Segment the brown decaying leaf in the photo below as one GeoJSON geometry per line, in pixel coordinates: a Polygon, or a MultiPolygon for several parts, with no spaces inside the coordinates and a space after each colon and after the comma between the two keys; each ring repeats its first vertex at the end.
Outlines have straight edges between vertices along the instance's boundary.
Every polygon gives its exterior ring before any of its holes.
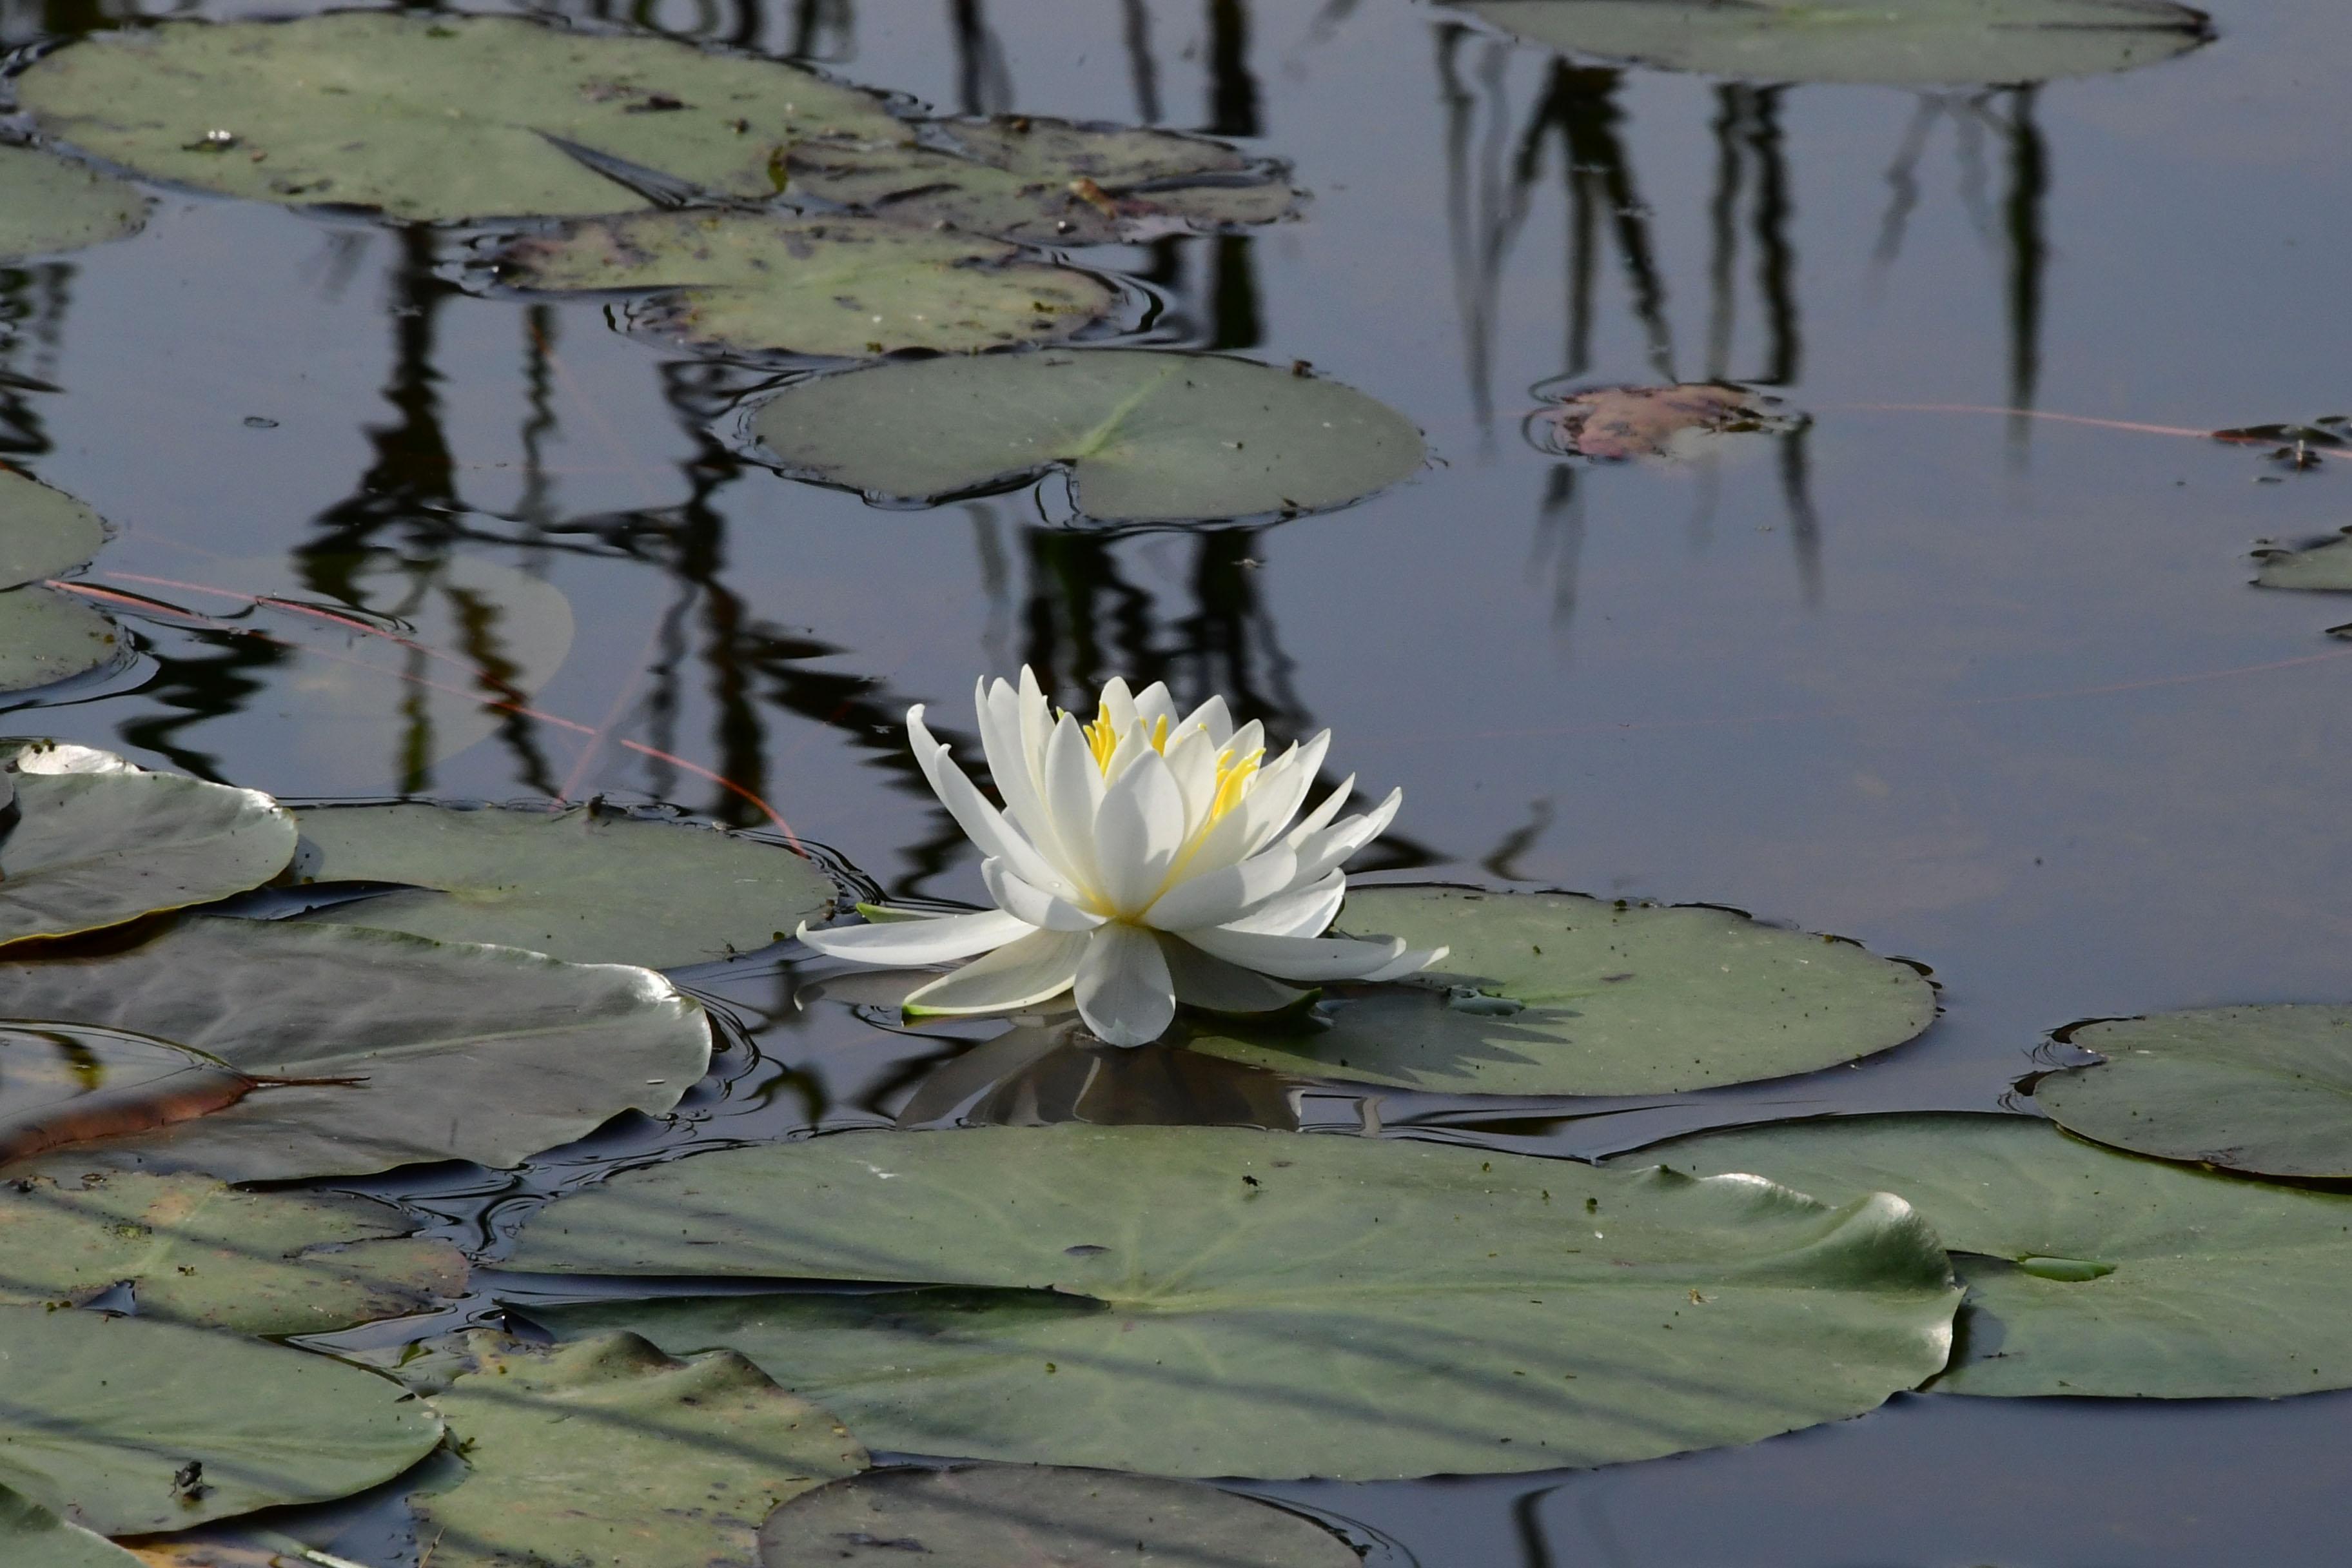
{"type": "Polygon", "coordinates": [[[145,1131],[205,1116],[237,1104],[265,1082],[193,1052],[116,1031],[61,1026],[47,1029],[20,1026],[0,1032],[0,1168],[67,1145],[145,1131]]]}
{"type": "Polygon", "coordinates": [[[1605,460],[1675,456],[1675,437],[1688,431],[1710,434],[1788,428],[1788,418],[1763,406],[1764,401],[1737,386],[1702,383],[1646,387],[1613,385],[1578,392],[1534,416],[1530,425],[1539,445],[1559,453],[1605,460]]]}

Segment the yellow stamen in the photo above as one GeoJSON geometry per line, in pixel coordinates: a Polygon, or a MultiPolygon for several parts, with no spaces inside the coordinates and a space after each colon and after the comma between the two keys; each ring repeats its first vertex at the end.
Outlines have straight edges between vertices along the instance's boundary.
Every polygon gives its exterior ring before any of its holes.
{"type": "MultiPolygon", "coordinates": [[[[1120,740],[1107,712],[1100,712],[1094,721],[1082,726],[1082,731],[1088,742],[1090,752],[1099,770],[1107,773],[1120,740]]],[[[1164,714],[1156,720],[1147,735],[1147,742],[1156,751],[1164,754],[1170,736],[1170,721],[1164,714]]]]}
{"type": "Polygon", "coordinates": [[[1239,759],[1234,759],[1229,752],[1220,754],[1212,802],[1203,826],[1214,823],[1238,805],[1251,781],[1259,771],[1264,753],[1262,747],[1239,759]]]}

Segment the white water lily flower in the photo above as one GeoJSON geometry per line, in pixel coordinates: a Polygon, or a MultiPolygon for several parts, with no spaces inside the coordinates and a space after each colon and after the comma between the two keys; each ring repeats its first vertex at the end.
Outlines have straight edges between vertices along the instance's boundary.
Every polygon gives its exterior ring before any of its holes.
{"type": "Polygon", "coordinates": [[[992,806],[926,729],[921,704],[908,712],[909,741],[928,781],[982,855],[982,875],[997,910],[795,934],[818,952],[894,968],[972,960],[907,997],[908,1016],[993,1013],[1039,1005],[1071,990],[1088,1029],[1111,1045],[1142,1046],[1165,1031],[1179,1002],[1225,1012],[1269,1012],[1299,1001],[1317,982],[1392,980],[1438,961],[1446,950],[1409,952],[1403,942],[1324,936],[1345,896],[1342,863],[1385,830],[1402,804],[1401,789],[1367,814],[1339,818],[1352,776],[1302,818],[1297,817],[1329,745],[1328,731],[1267,762],[1260,724],[1234,727],[1220,697],[1181,717],[1162,683],[1132,695],[1123,679],[1108,684],[1092,723],[1054,710],[1025,667],[1018,686],[981,680],[975,700],[983,750],[1005,808],[992,806]]]}

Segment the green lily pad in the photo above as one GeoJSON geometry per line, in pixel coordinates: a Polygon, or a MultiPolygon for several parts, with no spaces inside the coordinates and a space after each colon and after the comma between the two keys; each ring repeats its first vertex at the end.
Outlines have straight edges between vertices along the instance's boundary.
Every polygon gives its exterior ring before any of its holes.
{"type": "Polygon", "coordinates": [[[0,1559],[14,1568],[139,1568],[141,1560],[94,1533],[66,1522],[52,1511],[5,1488],[0,1488],[0,1559]]]}
{"type": "MultiPolygon", "coordinates": [[[[63,574],[89,562],[109,540],[109,531],[103,520],[80,500],[5,468],[0,468],[0,589],[17,587],[63,574]]],[[[0,195],[0,225],[15,216],[5,195],[0,195]]],[[[0,186],[6,179],[8,150],[0,147],[0,186]]],[[[6,250],[5,235],[0,235],[0,253],[6,250]]]]}
{"type": "Polygon", "coordinates": [[[942,226],[1035,244],[1070,246],[1112,243],[1165,234],[1269,222],[1292,214],[1300,199],[1276,167],[1251,159],[1226,143],[1168,132],[1021,116],[932,121],[933,145],[813,145],[795,148],[787,160],[792,190],[899,223],[942,226]]]}
{"type": "MultiPolygon", "coordinates": [[[[0,258],[19,258],[69,251],[128,237],[144,226],[147,199],[131,184],[41,151],[0,144],[0,258]]],[[[8,490],[0,490],[0,518],[15,510],[8,490]]],[[[12,558],[14,544],[0,550],[0,562],[12,558]]]]}
{"type": "Polygon", "coordinates": [[[830,909],[836,893],[832,880],[810,860],[785,848],[719,830],[580,806],[557,812],[499,809],[465,810],[412,802],[393,805],[304,807],[299,817],[304,847],[295,867],[301,881],[378,881],[413,884],[415,888],[330,906],[301,917],[308,922],[359,925],[443,940],[518,946],[582,963],[633,963],[667,969],[764,947],[830,909]]]}
{"type": "Polygon", "coordinates": [[[51,1150],[204,1116],[234,1105],[262,1084],[196,1051],[121,1032],[79,1026],[29,1024],[0,1026],[0,1168],[51,1150]]]}
{"type": "Polygon", "coordinates": [[[1665,1173],[1616,1173],[1441,1145],[1234,1130],[1064,1127],[851,1134],[724,1152],[624,1174],[544,1208],[523,1231],[510,1267],[528,1272],[919,1282],[961,1288],[857,1295],[729,1296],[531,1309],[562,1336],[628,1328],[676,1352],[730,1344],[881,1448],[1199,1476],[1375,1478],[1600,1464],[1743,1442],[1865,1410],[1943,1368],[1957,1298],[1937,1241],[1900,1200],[1876,1195],[1834,1209],[1758,1181],[1695,1182],[1665,1173]]]}
{"type": "Polygon", "coordinates": [[[2352,1008],[2317,1005],[2269,1005],[2189,1011],[2092,1025],[2072,1032],[2072,1042],[2107,1058],[2105,1063],[2042,1074],[2032,1090],[2037,1103],[2067,1130],[2100,1142],[2146,1154],[2272,1176],[2296,1178],[2352,1178],[2352,1008]]]}
{"type": "Polygon", "coordinates": [[[1195,1020],[1189,1047],[1283,1073],[1447,1092],[1612,1095],[1676,1091],[1810,1072],[1888,1048],[1918,1035],[1936,1016],[1934,990],[1916,970],[1839,940],[1769,927],[1725,909],[1610,903],[1570,894],[1498,894],[1449,886],[1353,889],[1339,920],[1349,931],[1401,935],[1415,947],[1451,946],[1437,972],[1333,998],[1327,1028],[1255,1025],[1235,1017],[1195,1020]]]}
{"type": "Polygon", "coordinates": [[[121,952],[8,962],[0,954],[0,985],[12,1013],[130,1031],[196,1049],[250,1077],[310,1080],[265,1087],[209,1115],[98,1144],[115,1161],[202,1171],[236,1182],[373,1173],[409,1163],[459,1159],[502,1166],[581,1136],[625,1110],[665,1113],[706,1070],[710,1034],[701,1006],[646,969],[570,964],[517,949],[446,943],[356,928],[185,916],[159,936],[121,952]]]}
{"type": "Polygon", "coordinates": [[[341,1498],[394,1478],[439,1444],[442,1425],[420,1401],[395,1382],[326,1357],[194,1327],[88,1311],[0,1306],[0,1483],[89,1529],[110,1535],[176,1531],[267,1507],[341,1498]]]}
{"type": "Polygon", "coordinates": [[[2264,550],[2256,552],[2259,563],[2255,584],[2266,588],[2352,593],[2352,537],[2336,539],[2299,550],[2264,550]]]}
{"type": "Polygon", "coordinates": [[[760,1534],[761,1568],[900,1565],[918,1552],[926,1568],[1029,1568],[1041,1563],[1075,1564],[1116,1559],[1158,1568],[1360,1568],[1362,1558],[1338,1536],[1297,1515],[1253,1499],[1198,1484],[1095,1470],[1023,1466],[975,1465],[949,1468],[877,1469],[808,1492],[775,1512],[760,1534]]]}
{"type": "Polygon", "coordinates": [[[612,1334],[544,1352],[477,1335],[478,1368],[432,1396],[469,1469],[455,1489],[424,1494],[414,1500],[425,1539],[436,1541],[433,1562],[446,1568],[499,1568],[603,1562],[625,1541],[628,1568],[696,1568],[751,1562],[761,1521],[782,1502],[866,1468],[866,1452],[832,1415],[778,1387],[765,1373],[731,1350],[677,1362],[633,1334],[612,1334]]]}
{"type": "Polygon", "coordinates": [[[1661,1159],[1676,1170],[1754,1173],[1832,1202],[1882,1187],[1903,1193],[1942,1237],[1970,1294],[1960,1357],[1935,1388],[1960,1394],[2255,1398],[2352,1386],[2352,1324],[2342,1306],[2352,1287],[2352,1197],[2274,1186],[2118,1153],[2069,1138],[2037,1118],[1911,1114],[1800,1123],[1681,1140],[1622,1162],[1661,1159]]]}
{"type": "Polygon", "coordinates": [[[759,410],[753,430],[790,471],[880,498],[922,501],[1020,484],[1052,468],[1066,468],[1078,510],[1105,522],[1218,519],[1339,507],[1412,474],[1425,455],[1419,433],[1396,412],[1343,385],[1234,358],[1155,351],[1095,350],[918,361],[817,378],[788,388],[759,410]]]}
{"type": "Polygon", "coordinates": [[[565,152],[557,138],[732,198],[762,199],[782,189],[783,152],[801,141],[838,137],[898,141],[908,133],[875,97],[780,64],[705,51],[658,37],[582,34],[521,18],[376,12],[335,13],[283,22],[179,23],[92,36],[39,59],[16,80],[18,101],[47,132],[147,175],[253,200],[370,207],[404,220],[604,214],[644,206],[646,202],[565,152]]]}
{"type": "Polygon", "coordinates": [[[19,817],[0,847],[0,944],[100,930],[159,911],[207,903],[260,886],[287,868],[297,839],[293,818],[266,794],[125,766],[100,771],[55,772],[56,760],[34,749],[8,761],[19,817]]]}
{"type": "Polygon", "coordinates": [[[463,1257],[448,1243],[413,1237],[414,1226],[390,1205],[324,1193],[239,1192],[201,1175],[95,1171],[78,1177],[14,1177],[0,1188],[0,1304],[32,1305],[86,1301],[119,1286],[131,1286],[139,1314],[258,1334],[319,1333],[412,1311],[464,1290],[468,1272],[463,1257]]]}
{"type": "Polygon", "coordinates": [[[37,584],[0,591],[0,694],[30,690],[120,663],[129,658],[129,644],[117,623],[79,596],[37,584]]]}
{"type": "Polygon", "coordinates": [[[2160,0],[1464,0],[1464,8],[1497,26],[1545,47],[1664,68],[1762,81],[1869,83],[1905,86],[2020,83],[2121,71],[2170,58],[2210,39],[2210,24],[2202,13],[2160,0]]]}
{"type": "Polygon", "coordinates": [[[684,210],[603,218],[512,243],[500,257],[512,282],[541,290],[663,290],[631,309],[639,328],[700,345],[856,358],[905,348],[961,353],[1065,338],[1113,310],[1117,298],[1107,286],[1081,272],[1030,259],[1010,245],[853,216],[799,217],[770,213],[684,210]]]}

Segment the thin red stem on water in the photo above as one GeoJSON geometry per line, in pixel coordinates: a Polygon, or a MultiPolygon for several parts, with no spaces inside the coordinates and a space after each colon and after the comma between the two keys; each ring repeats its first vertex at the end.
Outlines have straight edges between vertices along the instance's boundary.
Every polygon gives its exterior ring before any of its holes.
{"type": "MultiPolygon", "coordinates": [[[[1850,411],[1968,414],[2028,418],[2126,432],[2210,440],[2239,445],[2276,445],[2278,437],[2228,434],[2218,431],[2111,419],[2033,409],[1961,404],[1916,404],[1872,402],[1838,405],[1850,411]]],[[[2317,457],[2352,459],[2352,451],[2309,446],[2304,449],[2317,457]]]]}

